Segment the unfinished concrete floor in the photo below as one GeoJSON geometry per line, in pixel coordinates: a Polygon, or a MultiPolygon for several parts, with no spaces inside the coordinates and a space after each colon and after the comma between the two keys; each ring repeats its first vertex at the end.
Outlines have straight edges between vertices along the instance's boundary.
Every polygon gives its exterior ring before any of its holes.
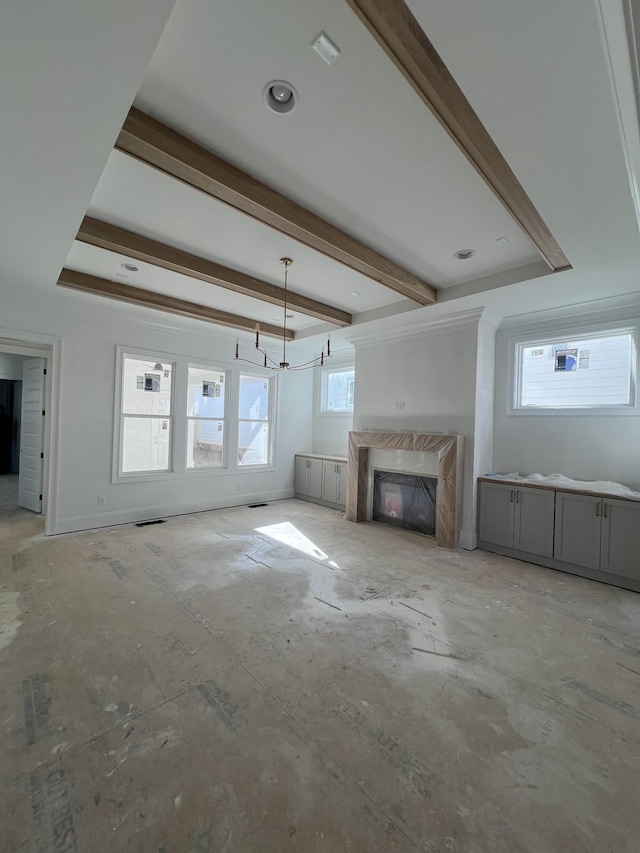
{"type": "Polygon", "coordinates": [[[427,539],[378,526],[348,524],[338,512],[293,500],[168,519],[161,525],[119,527],[45,539],[40,517],[14,507],[16,478],[0,477],[0,715],[1,851],[47,851],[177,853],[276,851],[383,853],[391,851],[637,851],[640,847],[640,651],[638,637],[640,595],[481,552],[441,552],[427,539]]]}

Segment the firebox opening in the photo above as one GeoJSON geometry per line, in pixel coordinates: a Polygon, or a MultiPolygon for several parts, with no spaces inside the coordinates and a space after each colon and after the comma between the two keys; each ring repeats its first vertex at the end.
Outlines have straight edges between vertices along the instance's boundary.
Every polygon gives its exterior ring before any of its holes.
{"type": "Polygon", "coordinates": [[[414,531],[431,536],[436,536],[436,504],[437,478],[379,470],[373,470],[373,487],[372,520],[400,528],[414,531]]]}

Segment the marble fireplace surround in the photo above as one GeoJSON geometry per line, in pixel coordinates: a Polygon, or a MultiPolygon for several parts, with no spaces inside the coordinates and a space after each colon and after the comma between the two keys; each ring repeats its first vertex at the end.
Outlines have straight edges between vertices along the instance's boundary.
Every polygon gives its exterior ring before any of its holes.
{"type": "Polygon", "coordinates": [[[457,471],[459,444],[461,437],[457,435],[403,432],[353,431],[349,433],[348,462],[348,474],[345,517],[349,521],[358,522],[367,521],[367,487],[369,471],[369,453],[371,448],[432,452],[438,453],[438,477],[436,519],[437,546],[452,549],[456,547],[457,531],[457,471]]]}

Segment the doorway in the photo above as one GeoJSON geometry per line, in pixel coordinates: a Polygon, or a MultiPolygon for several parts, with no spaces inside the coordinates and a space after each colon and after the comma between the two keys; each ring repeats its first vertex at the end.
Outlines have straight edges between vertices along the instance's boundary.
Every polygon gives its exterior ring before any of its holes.
{"type": "Polygon", "coordinates": [[[29,336],[0,329],[0,464],[0,502],[5,510],[10,505],[16,510],[20,506],[44,517],[46,535],[55,534],[56,508],[54,503],[55,489],[55,457],[54,446],[57,442],[57,423],[61,340],[34,334],[29,336]]]}

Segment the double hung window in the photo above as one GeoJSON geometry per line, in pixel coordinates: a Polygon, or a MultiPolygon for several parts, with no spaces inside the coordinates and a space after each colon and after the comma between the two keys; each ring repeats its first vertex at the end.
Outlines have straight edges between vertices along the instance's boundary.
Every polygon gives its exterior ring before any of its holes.
{"type": "Polygon", "coordinates": [[[120,433],[120,471],[124,474],[143,472],[168,471],[171,466],[171,445],[173,429],[173,364],[156,362],[138,357],[125,355],[123,359],[121,392],[120,433]]]}
{"type": "Polygon", "coordinates": [[[263,376],[241,374],[239,381],[238,438],[238,452],[237,461],[240,466],[261,465],[268,465],[270,461],[271,431],[271,386],[272,380],[263,376]]]}
{"type": "Polygon", "coordinates": [[[222,467],[225,463],[226,377],[225,371],[217,368],[189,364],[188,368],[187,391],[187,469],[222,467]]]}

